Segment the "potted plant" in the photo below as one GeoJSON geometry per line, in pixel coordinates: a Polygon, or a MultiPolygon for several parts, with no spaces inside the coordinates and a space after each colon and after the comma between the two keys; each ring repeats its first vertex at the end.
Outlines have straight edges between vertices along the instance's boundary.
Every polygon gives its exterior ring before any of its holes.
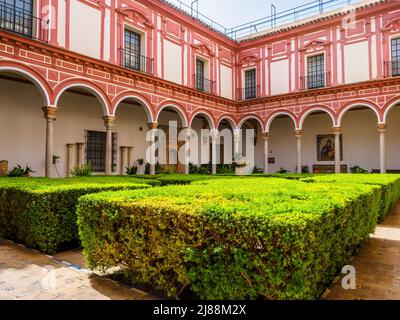
{"type": "Polygon", "coordinates": [[[144,175],[145,173],[145,163],[144,158],[143,160],[142,158],[137,160],[138,165],[137,174],[140,175],[144,175]]]}

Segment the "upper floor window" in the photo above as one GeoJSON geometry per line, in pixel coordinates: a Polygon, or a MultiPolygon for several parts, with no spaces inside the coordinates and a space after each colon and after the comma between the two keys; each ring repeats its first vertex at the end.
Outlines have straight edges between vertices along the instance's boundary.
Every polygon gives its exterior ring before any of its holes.
{"type": "Polygon", "coordinates": [[[140,71],[141,69],[141,60],[140,62],[141,54],[141,35],[135,32],[129,30],[125,30],[124,47],[124,62],[126,67],[140,71]]]}
{"type": "Polygon", "coordinates": [[[257,97],[257,92],[256,73],[256,69],[253,69],[245,71],[244,76],[245,80],[244,97],[246,99],[253,99],[257,97]]]}
{"type": "Polygon", "coordinates": [[[194,79],[195,87],[197,90],[209,93],[214,93],[214,84],[215,82],[208,79],[207,76],[208,62],[200,59],[196,59],[196,72],[194,76],[194,79]]]}
{"type": "Polygon", "coordinates": [[[37,18],[33,17],[33,0],[0,0],[0,28],[9,31],[26,36],[31,37],[35,37],[35,29],[39,22],[37,18]]]}
{"type": "Polygon", "coordinates": [[[123,65],[128,68],[133,69],[138,71],[153,74],[153,60],[143,55],[145,45],[143,44],[144,36],[137,32],[125,29],[124,34],[124,46],[121,50],[122,54],[121,60],[123,65]]]}
{"type": "Polygon", "coordinates": [[[325,81],[325,67],[324,54],[319,54],[321,55],[312,56],[307,58],[307,76],[306,81],[307,89],[309,89],[325,87],[326,82],[325,81]]]}
{"type": "Polygon", "coordinates": [[[196,89],[203,91],[204,91],[204,63],[202,60],[198,59],[196,61],[196,89]]]}
{"type": "Polygon", "coordinates": [[[400,38],[395,38],[397,39],[392,39],[391,44],[391,58],[392,56],[391,70],[392,76],[400,76],[400,38]]]}

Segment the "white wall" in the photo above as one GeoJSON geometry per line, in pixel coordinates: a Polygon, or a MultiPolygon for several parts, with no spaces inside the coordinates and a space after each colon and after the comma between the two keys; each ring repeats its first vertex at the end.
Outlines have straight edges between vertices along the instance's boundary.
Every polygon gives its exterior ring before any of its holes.
{"type": "MultiPolygon", "coordinates": [[[[67,149],[66,144],[85,143],[85,130],[100,131],[105,131],[102,107],[96,98],[74,93],[64,92],[60,99],[58,106],[60,109],[57,115],[57,119],[54,124],[54,154],[61,158],[57,164],[58,173],[62,176],[66,176],[67,172],[67,149]]],[[[57,171],[54,167],[53,175],[58,176],[57,171]]],[[[76,158],[76,150],[74,150],[74,162],[76,158]]]]}
{"type": "Polygon", "coordinates": [[[180,46],[173,43],[165,39],[164,44],[164,78],[173,82],[180,84],[182,84],[182,57],[181,52],[182,50],[180,46]]]}
{"type": "MultiPolygon", "coordinates": [[[[59,172],[62,176],[66,176],[66,161],[67,153],[66,144],[69,143],[85,142],[85,130],[101,131],[105,131],[102,108],[96,98],[92,97],[84,96],[80,94],[66,92],[62,96],[59,103],[60,110],[55,123],[54,140],[54,146],[55,154],[62,157],[57,165],[59,172]]],[[[113,132],[117,133],[117,169],[116,173],[120,174],[121,153],[120,146],[125,146],[134,147],[133,158],[133,162],[141,158],[145,158],[147,125],[147,115],[141,106],[123,103],[118,107],[116,114],[116,120],[113,132]]],[[[76,161],[76,148],[74,148],[74,161],[76,161]]]]}
{"type": "Polygon", "coordinates": [[[0,79],[0,160],[9,160],[9,170],[19,164],[24,167],[28,165],[35,171],[34,176],[44,176],[45,154],[45,120],[41,109],[43,106],[43,99],[37,88],[32,85],[9,81],[0,79]]]}
{"type": "Polygon", "coordinates": [[[221,96],[230,99],[232,99],[232,68],[227,67],[223,65],[221,65],[221,96]]]}
{"type": "Polygon", "coordinates": [[[289,64],[288,60],[280,60],[282,61],[272,62],[271,65],[271,95],[287,93],[289,92],[289,64]]]}
{"type": "Polygon", "coordinates": [[[369,68],[370,68],[368,59],[368,43],[369,42],[365,41],[352,44],[344,45],[344,53],[345,75],[345,83],[351,83],[364,81],[369,80],[369,68]]]}
{"type": "Polygon", "coordinates": [[[269,144],[270,158],[275,158],[275,164],[269,164],[269,169],[272,174],[277,171],[282,167],[294,173],[296,169],[296,148],[295,127],[292,119],[286,117],[284,118],[276,118],[272,123],[270,129],[270,139],[269,144]]]}
{"type": "Polygon", "coordinates": [[[71,0],[70,17],[70,50],[77,52],[96,58],[100,58],[101,27],[101,12],[91,7],[76,0],[71,0]]]}

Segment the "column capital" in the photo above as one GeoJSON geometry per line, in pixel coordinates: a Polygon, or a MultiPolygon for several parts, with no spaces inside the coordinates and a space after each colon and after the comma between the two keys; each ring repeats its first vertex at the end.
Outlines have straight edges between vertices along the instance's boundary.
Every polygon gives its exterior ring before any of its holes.
{"type": "Polygon", "coordinates": [[[84,146],[84,143],[83,142],[79,142],[75,144],[77,145],[76,146],[80,148],[84,146]]]}
{"type": "Polygon", "coordinates": [[[268,141],[270,138],[270,133],[268,132],[262,132],[262,139],[268,141]]]}
{"type": "Polygon", "coordinates": [[[296,138],[301,139],[303,136],[303,130],[295,130],[295,134],[296,138]]]}
{"type": "Polygon", "coordinates": [[[332,130],[335,135],[339,135],[342,134],[342,128],[340,127],[333,127],[332,130]]]}
{"type": "Polygon", "coordinates": [[[42,109],[44,113],[44,117],[49,120],[55,120],[58,110],[59,109],[55,106],[44,106],[42,109]]]}
{"type": "Polygon", "coordinates": [[[378,132],[382,133],[386,132],[388,125],[385,123],[380,123],[382,124],[378,124],[378,132]]]}
{"type": "Polygon", "coordinates": [[[150,130],[154,129],[158,129],[159,124],[155,122],[149,122],[151,123],[147,123],[148,129],[150,130]]]}
{"type": "Polygon", "coordinates": [[[104,125],[108,128],[112,128],[114,125],[115,121],[115,117],[113,116],[104,116],[103,119],[104,121],[104,125]]]}
{"type": "Polygon", "coordinates": [[[214,143],[219,137],[219,131],[216,129],[212,129],[210,132],[210,137],[214,143]]]}

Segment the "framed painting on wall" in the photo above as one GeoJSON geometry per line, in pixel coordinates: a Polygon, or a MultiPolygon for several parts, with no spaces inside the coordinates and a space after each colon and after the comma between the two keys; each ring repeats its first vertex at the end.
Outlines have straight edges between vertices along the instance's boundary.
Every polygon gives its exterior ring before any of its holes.
{"type": "MultiPolygon", "coordinates": [[[[323,161],[335,161],[335,136],[334,134],[331,134],[327,135],[317,135],[317,160],[322,162],[323,161]]],[[[343,137],[344,136],[340,135],[340,142],[341,148],[340,153],[341,161],[343,161],[343,137]]]]}

